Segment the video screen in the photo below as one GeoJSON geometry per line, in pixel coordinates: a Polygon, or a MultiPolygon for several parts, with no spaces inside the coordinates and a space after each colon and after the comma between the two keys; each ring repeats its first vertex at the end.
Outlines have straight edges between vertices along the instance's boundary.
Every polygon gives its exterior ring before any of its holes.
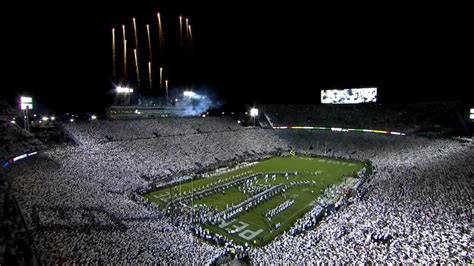
{"type": "Polygon", "coordinates": [[[328,104],[349,104],[368,103],[377,101],[377,88],[347,88],[349,89],[335,90],[321,90],[321,103],[328,104]]]}

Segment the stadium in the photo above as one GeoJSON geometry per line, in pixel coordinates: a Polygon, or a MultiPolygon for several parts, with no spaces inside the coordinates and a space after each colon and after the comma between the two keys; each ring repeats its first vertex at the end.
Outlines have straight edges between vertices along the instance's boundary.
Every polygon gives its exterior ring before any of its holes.
{"type": "MultiPolygon", "coordinates": [[[[167,85],[180,80],[170,61],[166,76],[158,66],[151,72],[152,56],[160,52],[162,39],[170,31],[161,29],[161,18],[158,12],[157,36],[143,40],[135,38],[135,53],[125,50],[128,44],[112,34],[113,72],[108,101],[99,100],[102,113],[89,111],[95,103],[81,102],[79,112],[57,111],[62,103],[70,104],[68,96],[61,96],[55,106],[41,97],[41,92],[17,89],[14,97],[0,101],[0,161],[0,265],[97,264],[226,265],[268,265],[342,263],[387,264],[472,264],[474,260],[472,237],[474,151],[472,140],[474,105],[466,99],[395,103],[382,100],[386,90],[370,86],[350,86],[317,90],[317,101],[306,103],[277,103],[236,100],[243,108],[222,106],[208,88],[167,85]],[[150,61],[140,64],[139,60],[150,57],[150,61]],[[133,65],[127,65],[126,59],[132,60],[133,65]]],[[[178,26],[182,32],[175,41],[186,53],[194,47],[191,27],[178,26]]],[[[123,31],[133,36],[134,19],[123,31]]],[[[174,61],[172,50],[166,60],[174,61]]],[[[189,21],[179,17],[179,22],[189,21]]]]}

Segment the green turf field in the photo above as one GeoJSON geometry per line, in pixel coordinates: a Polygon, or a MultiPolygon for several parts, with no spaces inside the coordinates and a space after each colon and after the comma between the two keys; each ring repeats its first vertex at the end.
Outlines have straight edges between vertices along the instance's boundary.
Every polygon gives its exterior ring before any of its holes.
{"type": "Polygon", "coordinates": [[[257,164],[236,170],[214,177],[200,179],[149,193],[145,195],[146,199],[164,208],[174,199],[180,196],[190,195],[193,188],[195,194],[208,189],[224,185],[237,180],[252,177],[250,185],[237,185],[231,186],[218,193],[213,193],[200,199],[193,199],[194,206],[204,205],[213,207],[217,211],[222,211],[231,206],[236,205],[250,198],[252,194],[249,189],[259,188],[263,190],[282,184],[291,185],[286,191],[270,198],[253,207],[249,211],[240,213],[232,222],[217,224],[205,223],[204,227],[216,233],[224,235],[238,243],[248,243],[254,245],[263,245],[268,243],[276,236],[291,227],[297,219],[313,207],[318,197],[322,195],[325,188],[345,182],[356,182],[354,178],[343,178],[352,175],[364,167],[364,163],[360,162],[341,160],[330,158],[290,156],[292,157],[276,157],[256,163],[257,164]],[[288,200],[295,200],[292,206],[272,217],[270,221],[265,217],[265,213],[288,200]],[[237,232],[229,234],[229,230],[237,232]],[[269,174],[266,181],[265,174],[269,174]],[[300,184],[306,182],[305,186],[300,184]],[[281,225],[276,228],[277,223],[281,225]],[[275,174],[275,179],[271,178],[275,174]]]}

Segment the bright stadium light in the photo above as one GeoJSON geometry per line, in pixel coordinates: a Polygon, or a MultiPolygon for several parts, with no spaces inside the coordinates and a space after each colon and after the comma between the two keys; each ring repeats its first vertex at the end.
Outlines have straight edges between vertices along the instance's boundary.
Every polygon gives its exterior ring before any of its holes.
{"type": "Polygon", "coordinates": [[[93,115],[91,116],[91,120],[96,120],[97,118],[97,116],[93,115]]]}
{"type": "Polygon", "coordinates": [[[72,119],[71,117],[70,122],[73,123],[74,121],[73,117],[72,119]]]}
{"type": "Polygon", "coordinates": [[[183,94],[185,97],[193,98],[196,94],[195,92],[189,91],[184,91],[183,94]]]}
{"type": "Polygon", "coordinates": [[[26,104],[22,103],[21,106],[21,110],[25,110],[27,109],[32,110],[33,108],[33,104],[26,104]]]}
{"type": "Polygon", "coordinates": [[[250,116],[254,117],[258,116],[258,109],[254,108],[251,108],[250,112],[250,116]]]}
{"type": "Polygon", "coordinates": [[[470,119],[473,120],[474,120],[474,108],[471,108],[470,111],[470,119]]]}
{"type": "Polygon", "coordinates": [[[33,108],[33,101],[32,97],[21,96],[20,99],[20,106],[21,110],[28,110],[26,109],[32,110],[33,108]]]}
{"type": "Polygon", "coordinates": [[[254,122],[253,125],[255,128],[255,122],[256,118],[258,115],[258,109],[256,108],[251,108],[250,111],[250,116],[253,117],[254,122]]]}
{"type": "Polygon", "coordinates": [[[53,116],[50,118],[53,122],[55,119],[55,117],[53,116]]]}
{"type": "Polygon", "coordinates": [[[32,97],[21,96],[20,99],[20,108],[23,112],[24,120],[24,129],[29,132],[29,116],[28,112],[33,109],[33,101],[32,97]]]}
{"type": "Polygon", "coordinates": [[[116,87],[116,92],[120,94],[120,93],[125,94],[133,93],[133,89],[125,87],[121,87],[120,86],[116,87]]]}
{"type": "Polygon", "coordinates": [[[47,121],[50,119],[48,117],[44,116],[43,118],[42,116],[42,121],[47,121]]]}
{"type": "Polygon", "coordinates": [[[20,101],[21,99],[21,103],[32,103],[32,98],[30,97],[21,96],[20,101]]]}

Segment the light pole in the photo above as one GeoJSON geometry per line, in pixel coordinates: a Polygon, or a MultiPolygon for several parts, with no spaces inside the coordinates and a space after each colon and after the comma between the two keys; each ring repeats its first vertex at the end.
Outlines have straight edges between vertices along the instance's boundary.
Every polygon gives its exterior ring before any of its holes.
{"type": "Polygon", "coordinates": [[[258,115],[258,109],[256,108],[251,108],[250,112],[250,116],[253,117],[254,121],[253,125],[255,128],[255,122],[256,118],[258,115]]]}
{"type": "Polygon", "coordinates": [[[33,109],[33,101],[31,97],[20,96],[20,108],[23,112],[24,118],[24,127],[26,131],[29,131],[29,110],[32,109],[33,109]]]}

